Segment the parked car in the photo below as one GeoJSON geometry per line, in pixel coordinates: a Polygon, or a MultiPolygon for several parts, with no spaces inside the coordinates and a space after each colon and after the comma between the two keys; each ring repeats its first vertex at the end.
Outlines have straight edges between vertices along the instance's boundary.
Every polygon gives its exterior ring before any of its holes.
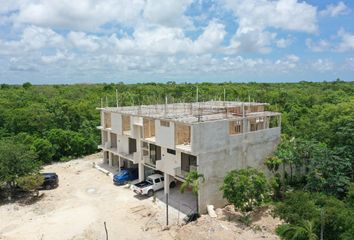
{"type": "Polygon", "coordinates": [[[136,168],[124,168],[126,169],[121,169],[121,171],[114,174],[113,179],[114,184],[118,185],[122,185],[128,182],[128,181],[132,181],[138,178],[138,169],[136,168]]]}
{"type": "Polygon", "coordinates": [[[42,188],[47,190],[52,189],[58,186],[59,182],[59,179],[57,174],[55,173],[42,173],[40,174],[44,177],[44,181],[42,185],[42,188]]]}
{"type": "MultiPolygon", "coordinates": [[[[164,177],[160,174],[155,174],[148,176],[145,181],[140,182],[131,186],[131,189],[136,193],[142,195],[146,195],[151,196],[157,191],[164,188],[164,177]]],[[[176,184],[175,180],[172,180],[169,185],[171,189],[172,188],[176,186],[176,184]]]]}

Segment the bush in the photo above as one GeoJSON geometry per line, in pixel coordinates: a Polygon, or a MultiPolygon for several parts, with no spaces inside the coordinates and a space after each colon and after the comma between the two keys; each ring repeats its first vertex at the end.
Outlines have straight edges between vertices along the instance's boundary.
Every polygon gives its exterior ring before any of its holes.
{"type": "Polygon", "coordinates": [[[292,226],[295,227],[301,227],[304,221],[312,221],[317,236],[319,236],[321,231],[321,226],[323,226],[324,239],[346,239],[345,236],[348,236],[353,231],[354,223],[354,215],[353,217],[354,210],[352,206],[332,196],[318,193],[309,193],[301,191],[290,193],[288,193],[284,201],[277,204],[274,210],[274,214],[282,219],[292,226]]]}
{"type": "Polygon", "coordinates": [[[20,177],[17,180],[17,185],[22,189],[25,191],[29,192],[36,191],[38,195],[38,188],[42,185],[44,181],[44,177],[42,175],[38,174],[33,174],[35,175],[31,175],[20,177]]]}
{"type": "Polygon", "coordinates": [[[274,214],[284,220],[288,223],[293,224],[300,224],[304,220],[312,220],[315,216],[317,219],[320,215],[320,212],[312,199],[312,197],[309,193],[301,191],[298,191],[286,194],[284,201],[277,204],[274,210],[274,214]]]}
{"type": "Polygon", "coordinates": [[[39,160],[45,163],[49,163],[51,162],[55,152],[53,146],[47,139],[38,138],[36,139],[35,139],[31,147],[33,151],[37,153],[38,157],[39,160]]]}
{"type": "Polygon", "coordinates": [[[225,198],[245,215],[256,207],[260,206],[266,198],[268,190],[267,180],[264,174],[260,171],[251,167],[246,169],[236,170],[231,171],[225,176],[223,186],[220,188],[223,192],[223,197],[225,198]]]}
{"type": "Polygon", "coordinates": [[[307,220],[300,223],[302,224],[297,225],[287,224],[283,224],[277,227],[276,232],[282,239],[287,240],[317,240],[318,238],[317,233],[316,235],[315,230],[313,222],[307,220]]]}

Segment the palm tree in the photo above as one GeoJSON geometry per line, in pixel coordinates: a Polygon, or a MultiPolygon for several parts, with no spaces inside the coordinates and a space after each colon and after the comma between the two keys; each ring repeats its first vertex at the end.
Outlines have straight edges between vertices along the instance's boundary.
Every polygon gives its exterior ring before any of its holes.
{"type": "Polygon", "coordinates": [[[318,240],[318,236],[316,235],[314,225],[312,221],[306,220],[307,221],[303,221],[300,225],[285,224],[278,228],[277,231],[281,238],[287,240],[318,240]]]}
{"type": "Polygon", "coordinates": [[[191,171],[186,175],[185,182],[184,181],[180,188],[181,193],[184,193],[185,189],[189,187],[192,187],[192,191],[196,196],[196,209],[198,215],[199,213],[199,208],[198,195],[200,180],[201,179],[203,183],[205,180],[204,175],[199,173],[196,171],[191,171]]]}

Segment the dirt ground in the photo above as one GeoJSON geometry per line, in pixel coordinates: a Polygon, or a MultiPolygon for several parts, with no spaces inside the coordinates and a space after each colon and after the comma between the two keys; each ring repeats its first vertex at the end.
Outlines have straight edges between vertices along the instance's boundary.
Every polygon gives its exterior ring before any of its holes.
{"type": "Polygon", "coordinates": [[[224,240],[262,240],[260,239],[277,240],[281,239],[275,234],[275,227],[281,223],[280,219],[274,218],[270,215],[270,209],[266,208],[260,209],[252,214],[252,224],[248,227],[238,221],[241,215],[241,214],[235,211],[233,206],[227,206],[222,209],[216,209],[217,218],[212,218],[207,215],[202,215],[197,221],[181,227],[178,232],[175,238],[181,240],[194,239],[213,240],[217,239],[224,240]]]}
{"type": "Polygon", "coordinates": [[[279,220],[271,218],[268,213],[262,212],[256,217],[252,228],[247,228],[236,221],[238,214],[227,208],[215,210],[219,218],[211,218],[207,215],[202,216],[197,222],[180,227],[176,225],[181,222],[181,214],[176,215],[175,211],[170,211],[170,230],[164,230],[165,218],[165,205],[158,201],[154,202],[152,198],[138,197],[126,186],[114,186],[110,177],[92,167],[92,163],[102,161],[99,153],[83,158],[64,163],[57,163],[45,167],[43,171],[48,172],[57,172],[60,180],[58,188],[47,191],[41,191],[42,198],[33,204],[13,203],[0,206],[0,240],[47,240],[81,240],[106,239],[104,224],[106,222],[109,239],[131,240],[148,239],[160,240],[177,239],[186,240],[192,239],[196,240],[203,239],[223,240],[232,239],[278,239],[274,232],[275,225],[279,224],[279,220]]]}
{"type": "Polygon", "coordinates": [[[104,225],[106,221],[109,239],[127,239],[131,240],[146,239],[174,239],[175,230],[162,231],[164,220],[164,208],[152,202],[152,198],[137,198],[131,190],[123,186],[116,186],[112,184],[112,179],[96,169],[92,167],[92,161],[99,162],[99,153],[80,159],[64,163],[59,163],[47,166],[43,171],[48,172],[56,172],[59,176],[59,187],[53,190],[40,192],[45,194],[42,199],[30,205],[16,203],[0,206],[0,239],[13,240],[35,240],[41,240],[92,239],[106,239],[104,225]]]}

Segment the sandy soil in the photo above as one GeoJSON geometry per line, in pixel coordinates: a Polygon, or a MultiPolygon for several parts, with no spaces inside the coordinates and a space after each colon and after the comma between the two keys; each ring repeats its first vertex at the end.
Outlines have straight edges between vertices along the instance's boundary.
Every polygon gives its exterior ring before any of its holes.
{"type": "Polygon", "coordinates": [[[104,225],[106,221],[109,239],[132,240],[147,240],[151,239],[158,240],[178,239],[185,240],[191,239],[196,240],[211,239],[215,240],[242,239],[279,239],[274,233],[274,228],[280,221],[269,216],[266,210],[256,213],[252,227],[246,227],[238,222],[238,213],[229,207],[216,210],[218,218],[211,218],[207,215],[202,216],[198,221],[181,227],[177,226],[178,221],[174,211],[170,211],[170,230],[164,230],[165,216],[165,205],[159,201],[153,202],[153,198],[138,197],[126,186],[114,186],[110,177],[92,167],[93,162],[98,163],[102,161],[99,153],[81,159],[46,166],[43,171],[48,172],[57,172],[60,180],[59,187],[53,190],[41,191],[42,198],[36,202],[31,204],[12,203],[0,206],[0,240],[68,240],[81,240],[106,239],[104,225]]]}
{"type": "Polygon", "coordinates": [[[233,206],[228,206],[222,209],[216,209],[217,218],[212,218],[208,215],[204,215],[195,222],[191,223],[180,228],[176,237],[176,239],[183,240],[191,239],[206,240],[216,239],[225,240],[262,240],[260,239],[277,240],[281,239],[275,234],[275,227],[281,223],[280,219],[274,218],[270,215],[270,209],[266,208],[260,209],[256,212],[252,214],[252,224],[248,227],[238,221],[241,215],[241,214],[235,211],[233,206]]]}
{"type": "Polygon", "coordinates": [[[123,186],[118,187],[113,185],[111,178],[96,169],[92,168],[92,161],[99,162],[99,155],[92,155],[81,159],[75,160],[65,163],[59,163],[51,165],[45,167],[44,171],[58,173],[60,180],[59,187],[53,190],[41,191],[44,195],[42,199],[30,205],[15,203],[0,206],[0,239],[8,240],[19,239],[44,239],[58,240],[73,239],[105,239],[104,221],[108,230],[109,239],[155,239],[174,239],[175,230],[163,231],[164,208],[153,203],[151,198],[144,198],[138,199],[131,190],[123,186]]]}

